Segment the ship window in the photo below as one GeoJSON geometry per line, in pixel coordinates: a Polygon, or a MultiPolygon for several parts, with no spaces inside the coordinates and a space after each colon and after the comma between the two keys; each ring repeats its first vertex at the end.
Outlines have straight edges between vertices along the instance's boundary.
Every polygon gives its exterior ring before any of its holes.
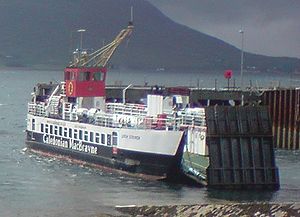
{"type": "Polygon", "coordinates": [[[48,135],[49,131],[49,125],[47,124],[45,124],[45,133],[47,133],[48,135]]]}
{"type": "Polygon", "coordinates": [[[100,72],[96,72],[95,74],[94,72],[93,79],[95,81],[99,81],[103,80],[102,76],[103,77],[102,75],[104,75],[100,72]]]}
{"type": "Polygon", "coordinates": [[[81,130],[79,130],[79,139],[82,140],[83,138],[83,131],[81,130]]]}
{"type": "Polygon", "coordinates": [[[57,135],[58,135],[58,126],[54,125],[54,134],[57,135]]]}
{"type": "Polygon", "coordinates": [[[50,125],[50,134],[53,134],[53,125],[50,125]]]}
{"type": "Polygon", "coordinates": [[[70,72],[70,80],[76,80],[76,77],[75,72],[70,72]]]}
{"type": "Polygon", "coordinates": [[[117,146],[118,142],[118,136],[117,132],[113,132],[112,135],[112,144],[113,146],[117,146]]]}
{"type": "Polygon", "coordinates": [[[42,122],[41,127],[41,131],[43,134],[44,130],[44,124],[42,122]]]}
{"type": "Polygon", "coordinates": [[[59,136],[62,136],[63,134],[62,127],[60,125],[59,130],[59,136]]]}
{"type": "Polygon", "coordinates": [[[79,75],[79,80],[82,81],[89,81],[90,79],[90,72],[81,72],[79,75]]]}
{"type": "Polygon", "coordinates": [[[68,132],[68,128],[64,127],[64,137],[68,137],[68,134],[67,136],[68,132]]]}
{"type": "Polygon", "coordinates": [[[96,143],[100,143],[100,134],[99,133],[95,133],[95,141],[96,143]]]}
{"type": "Polygon", "coordinates": [[[104,144],[105,144],[105,134],[101,134],[101,143],[104,144]]]}
{"type": "Polygon", "coordinates": [[[74,139],[77,139],[78,137],[78,130],[76,129],[74,129],[73,136],[74,139]]]}
{"type": "Polygon", "coordinates": [[[87,141],[88,141],[88,131],[84,131],[84,140],[87,141]]]}
{"type": "Polygon", "coordinates": [[[107,134],[107,146],[111,146],[111,135],[109,134],[107,134]]]}
{"type": "Polygon", "coordinates": [[[92,132],[90,132],[90,142],[94,142],[94,133],[92,132]]]}
{"type": "Polygon", "coordinates": [[[35,130],[35,119],[32,119],[32,130],[35,130]]]}
{"type": "Polygon", "coordinates": [[[66,72],[65,73],[65,80],[76,80],[76,76],[75,72],[72,72],[68,71],[66,72]]]}
{"type": "Polygon", "coordinates": [[[65,73],[65,80],[70,80],[70,76],[71,78],[70,74],[70,73],[71,72],[67,71],[65,73]]]}
{"type": "Polygon", "coordinates": [[[72,130],[73,129],[69,128],[69,137],[72,138],[72,130]]]}

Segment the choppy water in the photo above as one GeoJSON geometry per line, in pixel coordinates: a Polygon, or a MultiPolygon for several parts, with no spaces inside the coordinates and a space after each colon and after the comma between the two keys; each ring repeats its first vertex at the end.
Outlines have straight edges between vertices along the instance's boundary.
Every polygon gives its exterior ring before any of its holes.
{"type": "MultiPolygon", "coordinates": [[[[150,204],[159,205],[168,204],[225,203],[229,201],[260,201],[287,202],[300,201],[300,188],[299,184],[300,178],[300,152],[280,151],[276,152],[277,161],[280,171],[281,189],[276,192],[255,192],[244,191],[240,192],[226,191],[215,191],[194,187],[142,180],[113,174],[96,169],[87,168],[50,158],[43,157],[21,151],[25,146],[24,140],[26,124],[25,120],[27,107],[27,102],[30,98],[30,94],[34,85],[39,82],[58,81],[62,78],[62,73],[58,71],[11,70],[0,70],[1,79],[0,84],[0,121],[0,216],[27,216],[93,216],[98,213],[111,213],[115,205],[124,205],[135,204],[139,205],[150,204]]],[[[171,77],[166,71],[166,76],[158,73],[154,76],[150,76],[145,73],[123,73],[116,71],[111,73],[108,82],[112,84],[117,80],[122,80],[124,84],[134,83],[141,84],[146,80],[151,84],[159,84],[182,85],[195,85],[195,78],[200,77],[205,80],[212,82],[210,86],[214,85],[214,79],[209,76],[200,76],[194,73],[177,73],[171,77]]],[[[285,80],[288,85],[289,79],[282,77],[281,84],[285,80]]],[[[265,79],[261,78],[257,80],[263,81],[265,79]]],[[[208,81],[204,84],[209,85],[208,81]]]]}

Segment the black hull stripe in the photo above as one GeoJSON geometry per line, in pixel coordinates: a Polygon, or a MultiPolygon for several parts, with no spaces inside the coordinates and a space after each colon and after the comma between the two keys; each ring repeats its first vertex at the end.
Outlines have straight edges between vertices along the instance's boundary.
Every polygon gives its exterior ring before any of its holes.
{"type": "Polygon", "coordinates": [[[39,150],[45,152],[49,152],[61,155],[80,160],[97,165],[115,169],[132,173],[143,174],[152,176],[165,177],[174,172],[177,168],[179,164],[179,159],[181,159],[178,155],[174,156],[163,155],[131,151],[118,149],[117,154],[113,154],[113,147],[104,146],[92,144],[88,143],[89,146],[97,147],[97,155],[89,153],[82,152],[75,150],[52,145],[44,143],[41,134],[35,133],[32,136],[29,131],[27,134],[27,146],[31,149],[39,150]],[[34,138],[35,140],[30,139],[34,138]]]}

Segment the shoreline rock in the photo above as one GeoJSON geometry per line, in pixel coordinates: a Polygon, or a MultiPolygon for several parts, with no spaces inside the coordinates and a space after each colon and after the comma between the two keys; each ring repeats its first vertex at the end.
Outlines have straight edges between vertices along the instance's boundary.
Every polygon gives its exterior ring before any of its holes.
{"type": "Polygon", "coordinates": [[[228,204],[208,204],[186,205],[155,206],[118,207],[114,208],[125,216],[140,216],[138,217],[150,216],[157,217],[162,216],[166,217],[185,216],[200,216],[217,217],[215,216],[239,217],[243,216],[244,217],[250,216],[261,217],[273,216],[277,217],[300,216],[300,203],[232,203],[228,204]]]}

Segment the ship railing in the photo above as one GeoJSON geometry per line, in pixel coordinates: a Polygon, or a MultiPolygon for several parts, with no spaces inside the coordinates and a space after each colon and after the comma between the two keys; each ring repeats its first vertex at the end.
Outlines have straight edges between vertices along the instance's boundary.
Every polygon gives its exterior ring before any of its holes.
{"type": "Polygon", "coordinates": [[[104,113],[98,113],[100,114],[96,114],[94,118],[90,120],[87,120],[91,123],[99,126],[109,127],[113,127],[116,128],[120,127],[117,122],[113,119],[113,115],[112,114],[104,113]]]}
{"type": "Polygon", "coordinates": [[[203,111],[195,113],[189,113],[182,111],[177,115],[182,119],[182,125],[191,126],[206,126],[205,114],[204,109],[203,111]]]}
{"type": "Polygon", "coordinates": [[[60,101],[61,97],[62,96],[53,96],[51,99],[50,103],[49,101],[49,105],[46,109],[45,107],[46,111],[48,111],[50,116],[55,116],[56,118],[59,114],[59,109],[61,105],[60,101]]]}
{"type": "Polygon", "coordinates": [[[187,115],[183,115],[185,116],[181,116],[182,122],[181,124],[183,125],[194,126],[206,126],[205,116],[199,117],[200,116],[187,115]]]}
{"type": "Polygon", "coordinates": [[[118,114],[136,116],[146,116],[147,114],[146,105],[138,104],[131,104],[113,103],[108,103],[107,102],[106,111],[113,114],[118,114]]]}
{"type": "Polygon", "coordinates": [[[76,109],[73,108],[73,104],[68,102],[64,102],[62,105],[62,119],[72,121],[78,121],[78,115],[76,109]]]}
{"type": "Polygon", "coordinates": [[[61,86],[60,84],[61,90],[60,91],[62,96],[66,96],[66,82],[62,81],[64,82],[61,82],[61,86]]]}
{"type": "Polygon", "coordinates": [[[172,130],[178,130],[180,127],[182,122],[182,118],[180,117],[174,117],[171,115],[169,115],[165,117],[152,117],[146,116],[143,121],[140,127],[144,129],[148,129],[165,130],[169,131],[172,130]]]}
{"type": "MultiPolygon", "coordinates": [[[[94,123],[95,125],[107,127],[120,128],[132,128],[141,129],[143,128],[141,124],[143,122],[139,122],[139,124],[136,122],[130,120],[132,119],[128,118],[118,117],[114,114],[108,113],[98,113],[100,114],[96,114],[92,120],[93,121],[89,120],[90,123],[94,123]]],[[[142,118],[138,119],[140,120],[140,121],[144,119],[142,118]]]]}
{"type": "Polygon", "coordinates": [[[118,128],[137,129],[144,129],[167,130],[178,130],[180,127],[182,122],[182,118],[179,117],[175,118],[171,116],[169,118],[168,116],[163,118],[162,117],[140,116],[135,117],[133,116],[127,116],[127,117],[114,114],[106,113],[97,113],[93,119],[88,120],[89,123],[92,123],[99,126],[110,127],[118,128]]]}
{"type": "Polygon", "coordinates": [[[40,102],[38,103],[28,103],[28,113],[36,116],[46,116],[45,104],[44,102],[40,102]]]}
{"type": "Polygon", "coordinates": [[[146,109],[139,107],[137,113],[135,110],[136,105],[125,106],[120,104],[118,105],[113,105],[109,106],[109,112],[97,112],[92,116],[78,116],[78,113],[71,103],[63,103],[63,109],[62,118],[65,120],[76,121],[93,124],[100,126],[106,127],[121,128],[147,129],[164,130],[178,130],[181,126],[183,121],[182,117],[177,117],[170,114],[168,115],[164,114],[156,116],[146,116],[146,111],[140,112],[140,111],[146,109]],[[132,110],[126,110],[130,108],[132,110]]]}
{"type": "MultiPolygon", "coordinates": [[[[187,112],[185,111],[181,111],[174,114],[167,114],[165,121],[162,117],[148,117],[147,114],[147,110],[146,105],[138,104],[133,104],[111,103],[107,103],[107,112],[118,115],[122,115],[133,116],[138,117],[144,119],[145,124],[143,128],[147,129],[150,128],[155,128],[156,123],[158,123],[158,127],[156,125],[156,128],[162,128],[162,123],[165,123],[169,126],[173,126],[176,130],[179,126],[206,126],[205,113],[204,109],[197,110],[193,111],[193,110],[187,112]]],[[[141,124],[133,124],[136,126],[140,127],[141,124]]],[[[127,125],[127,123],[124,124],[127,125]]]]}

